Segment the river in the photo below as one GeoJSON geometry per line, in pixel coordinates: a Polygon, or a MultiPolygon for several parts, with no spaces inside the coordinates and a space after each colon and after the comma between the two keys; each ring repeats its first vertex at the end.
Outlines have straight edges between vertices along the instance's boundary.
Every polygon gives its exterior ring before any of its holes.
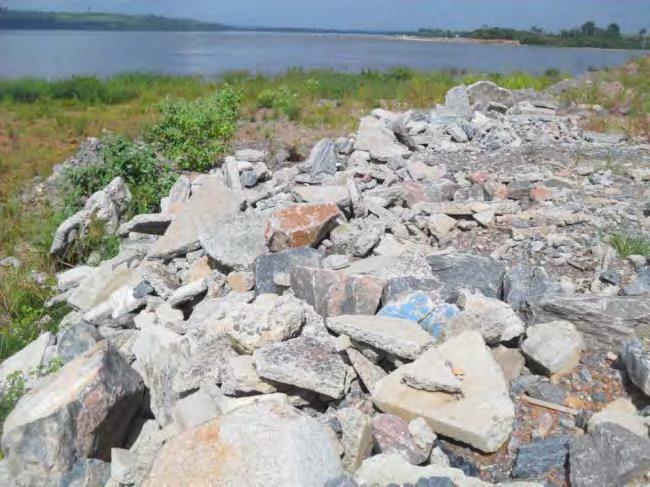
{"type": "Polygon", "coordinates": [[[518,70],[539,74],[550,68],[573,74],[580,74],[591,68],[601,68],[618,65],[643,54],[639,51],[630,51],[457,43],[424,42],[365,35],[315,34],[244,32],[106,32],[84,31],[0,31],[0,78],[28,77],[61,78],[73,75],[96,75],[104,77],[122,72],[143,71],[180,75],[189,74],[212,77],[234,70],[269,73],[279,73],[291,67],[314,68],[332,68],[337,70],[357,72],[365,69],[384,70],[394,66],[406,66],[423,70],[452,69],[479,72],[509,72],[518,70]]]}

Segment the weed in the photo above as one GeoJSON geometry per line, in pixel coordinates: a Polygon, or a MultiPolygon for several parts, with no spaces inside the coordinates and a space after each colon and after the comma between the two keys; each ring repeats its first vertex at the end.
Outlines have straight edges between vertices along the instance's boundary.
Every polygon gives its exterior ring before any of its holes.
{"type": "Polygon", "coordinates": [[[0,395],[0,433],[5,421],[9,414],[14,408],[25,392],[26,378],[18,371],[8,375],[5,382],[5,386],[0,395]]]}
{"type": "Polygon", "coordinates": [[[241,95],[237,90],[227,87],[212,96],[191,101],[179,100],[167,100],[158,106],[163,118],[151,127],[147,134],[148,139],[154,146],[176,162],[179,168],[189,170],[204,171],[215,165],[217,157],[223,154],[231,137],[235,132],[241,99],[241,95]]]}
{"type": "Polygon", "coordinates": [[[650,237],[641,235],[631,236],[633,235],[620,234],[610,236],[609,243],[616,251],[620,258],[626,258],[632,255],[650,256],[650,237]]]}

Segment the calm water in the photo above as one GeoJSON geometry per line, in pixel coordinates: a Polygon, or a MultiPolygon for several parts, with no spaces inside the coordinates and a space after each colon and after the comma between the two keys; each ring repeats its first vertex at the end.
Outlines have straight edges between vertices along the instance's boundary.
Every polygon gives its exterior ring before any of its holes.
{"type": "Polygon", "coordinates": [[[351,71],[366,69],[382,70],[399,65],[422,69],[437,69],[452,68],[476,71],[505,72],[520,70],[538,73],[550,68],[576,74],[584,72],[590,67],[614,66],[640,55],[640,51],[611,51],[607,50],[434,43],[397,40],[357,35],[265,33],[145,32],[21,31],[0,31],[0,78],[30,76],[57,78],[80,74],[107,76],[126,71],[141,71],[212,76],[233,70],[245,70],[268,73],[281,72],[290,67],[323,68],[351,71]]]}

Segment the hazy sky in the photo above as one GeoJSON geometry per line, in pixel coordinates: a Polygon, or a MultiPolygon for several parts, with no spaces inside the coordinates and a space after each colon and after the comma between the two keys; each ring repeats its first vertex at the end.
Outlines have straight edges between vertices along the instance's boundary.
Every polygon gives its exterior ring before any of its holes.
{"type": "Polygon", "coordinates": [[[593,20],[600,24],[618,22],[624,31],[637,31],[642,27],[650,28],[650,0],[233,0],[12,0],[0,0],[0,5],[23,9],[32,8],[55,10],[87,10],[138,13],[151,13],[198,18],[236,25],[257,26],[290,26],[332,28],[377,29],[413,29],[423,27],[436,27],[452,29],[464,29],[478,27],[482,25],[528,27],[535,25],[554,30],[576,26],[588,20],[593,20]]]}

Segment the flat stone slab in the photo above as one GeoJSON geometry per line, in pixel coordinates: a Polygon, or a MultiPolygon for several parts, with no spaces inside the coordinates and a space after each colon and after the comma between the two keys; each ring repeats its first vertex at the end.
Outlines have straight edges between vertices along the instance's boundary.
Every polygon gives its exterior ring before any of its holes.
{"type": "Polygon", "coordinates": [[[292,248],[307,246],[315,246],[319,244],[336,224],[336,219],[343,215],[335,203],[321,203],[319,204],[302,204],[278,210],[271,215],[265,233],[266,242],[271,251],[276,252],[292,248]]]}
{"type": "Polygon", "coordinates": [[[435,348],[442,360],[450,362],[454,369],[464,372],[461,388],[462,397],[442,392],[430,392],[414,389],[403,383],[404,375],[414,369],[414,364],[408,364],[399,368],[378,383],[373,392],[373,402],[382,411],[397,415],[409,420],[422,417],[436,433],[470,445],[482,451],[493,452],[499,449],[507,440],[512,430],[512,423],[514,419],[514,407],[510,398],[508,388],[500,368],[494,360],[481,335],[477,332],[465,332],[435,348]]]}
{"type": "Polygon", "coordinates": [[[348,335],[352,340],[366,344],[402,358],[413,360],[420,356],[426,348],[433,344],[433,338],[414,321],[380,316],[350,315],[344,315],[327,319],[327,327],[337,333],[348,335]]]}

